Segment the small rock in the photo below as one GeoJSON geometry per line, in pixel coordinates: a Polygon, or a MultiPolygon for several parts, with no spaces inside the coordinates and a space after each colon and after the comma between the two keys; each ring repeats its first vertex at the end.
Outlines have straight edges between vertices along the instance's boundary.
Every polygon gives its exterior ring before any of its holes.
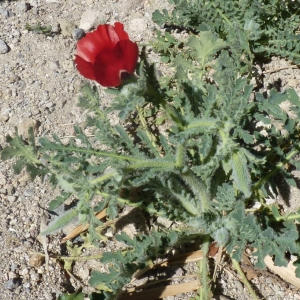
{"type": "Polygon", "coordinates": [[[19,135],[22,135],[25,139],[29,137],[28,132],[29,128],[33,128],[35,134],[37,134],[39,126],[40,126],[40,122],[37,121],[33,119],[29,119],[21,122],[20,123],[18,127],[18,131],[19,135]]]}
{"type": "Polygon", "coordinates": [[[30,197],[34,195],[34,190],[32,189],[27,189],[26,191],[25,189],[24,196],[26,197],[30,197]]]}
{"type": "Polygon", "coordinates": [[[66,60],[61,63],[61,64],[64,70],[68,71],[72,71],[74,68],[74,64],[72,60],[66,60]]]}
{"type": "Polygon", "coordinates": [[[9,115],[11,112],[11,108],[5,108],[1,111],[0,116],[0,122],[6,122],[8,121],[10,117],[9,115]]]}
{"type": "Polygon", "coordinates": [[[16,273],[12,271],[11,270],[8,274],[9,279],[13,279],[18,277],[16,273]]]}
{"type": "Polygon", "coordinates": [[[0,40],[0,54],[4,54],[8,52],[9,50],[9,49],[6,43],[1,38],[0,40]]]}
{"type": "Polygon", "coordinates": [[[276,292],[280,291],[280,287],[276,284],[274,284],[274,285],[270,287],[276,292]]]}
{"type": "Polygon", "coordinates": [[[293,87],[294,88],[298,86],[299,84],[299,80],[295,79],[289,79],[287,80],[287,84],[289,87],[293,87]]]}
{"type": "Polygon", "coordinates": [[[239,292],[243,292],[244,290],[244,288],[241,282],[237,280],[235,280],[234,283],[235,286],[239,292]]]}
{"type": "Polygon", "coordinates": [[[87,10],[82,14],[81,18],[79,28],[83,29],[84,31],[88,31],[94,27],[96,27],[97,23],[98,15],[99,17],[99,12],[95,10],[87,10]]]}
{"type": "Polygon", "coordinates": [[[30,179],[30,178],[29,174],[26,173],[18,179],[18,182],[20,186],[25,186],[30,179]]]}
{"type": "Polygon", "coordinates": [[[20,12],[25,12],[29,10],[30,6],[29,4],[23,1],[22,1],[18,3],[16,8],[18,8],[16,9],[20,12]]]}
{"type": "Polygon", "coordinates": [[[2,17],[7,18],[13,15],[11,11],[12,10],[8,10],[4,8],[0,8],[0,15],[1,13],[2,17]]]}
{"type": "Polygon", "coordinates": [[[78,276],[80,276],[83,281],[84,281],[88,280],[89,274],[89,270],[86,268],[80,268],[78,271],[78,276]]]}
{"type": "Polygon", "coordinates": [[[57,70],[59,67],[59,62],[57,61],[53,61],[49,62],[49,68],[52,70],[57,70]]]}
{"type": "Polygon", "coordinates": [[[79,40],[85,36],[85,31],[83,29],[79,28],[75,28],[72,33],[73,38],[78,41],[79,40]]]}
{"type": "Polygon", "coordinates": [[[173,221],[168,220],[170,219],[164,218],[159,216],[157,219],[157,224],[162,225],[167,228],[170,228],[172,226],[173,222],[173,221]]]}
{"type": "Polygon", "coordinates": [[[29,264],[31,267],[38,268],[42,266],[45,260],[45,257],[39,254],[34,254],[30,257],[29,262],[29,264]]]}
{"type": "Polygon", "coordinates": [[[61,31],[64,36],[68,36],[72,35],[73,29],[74,31],[75,25],[73,23],[66,19],[61,19],[60,21],[59,19],[59,23],[61,30],[61,31]]]}
{"type": "Polygon", "coordinates": [[[27,268],[23,268],[25,269],[21,270],[20,275],[23,276],[28,275],[29,274],[29,270],[27,268]]]}
{"type": "Polygon", "coordinates": [[[14,203],[16,201],[17,197],[15,196],[10,196],[12,195],[8,196],[7,195],[7,199],[10,203],[14,203]]]}
{"type": "Polygon", "coordinates": [[[20,280],[16,278],[11,278],[13,279],[10,279],[6,282],[5,282],[4,286],[6,289],[13,290],[17,288],[20,284],[20,280]]]}
{"type": "Polygon", "coordinates": [[[31,275],[30,273],[30,279],[33,281],[38,281],[40,278],[40,274],[36,273],[32,273],[31,275]]]}

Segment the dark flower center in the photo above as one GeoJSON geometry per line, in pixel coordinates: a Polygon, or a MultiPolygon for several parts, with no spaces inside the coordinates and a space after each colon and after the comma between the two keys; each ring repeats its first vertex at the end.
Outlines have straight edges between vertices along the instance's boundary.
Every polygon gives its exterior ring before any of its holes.
{"type": "Polygon", "coordinates": [[[131,74],[126,71],[122,71],[124,70],[120,71],[120,76],[121,80],[128,80],[131,76],[131,74]]]}

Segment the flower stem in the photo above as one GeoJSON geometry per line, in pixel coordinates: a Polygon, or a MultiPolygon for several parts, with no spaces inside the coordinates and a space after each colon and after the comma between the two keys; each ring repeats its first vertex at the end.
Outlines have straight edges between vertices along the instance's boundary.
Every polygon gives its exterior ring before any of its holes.
{"type": "Polygon", "coordinates": [[[252,288],[249,282],[243,272],[239,264],[235,259],[231,258],[233,266],[236,270],[240,276],[241,278],[241,279],[247,288],[250,293],[253,297],[253,299],[258,300],[260,299],[256,296],[256,295],[254,290],[252,288]]]}
{"type": "Polygon", "coordinates": [[[207,255],[209,250],[209,246],[210,236],[208,235],[206,235],[202,244],[203,258],[199,263],[200,267],[201,284],[200,297],[201,300],[209,300],[210,298],[210,291],[208,279],[208,268],[207,266],[208,262],[207,255]]]}
{"type": "Polygon", "coordinates": [[[296,154],[300,153],[299,152],[298,148],[297,150],[293,150],[289,153],[287,154],[286,158],[282,161],[280,163],[276,164],[275,168],[271,171],[264,177],[260,180],[253,186],[253,190],[255,190],[259,188],[262,185],[269,180],[269,178],[273,176],[281,170],[287,162],[288,163],[296,154]]]}
{"type": "Polygon", "coordinates": [[[141,123],[143,128],[147,135],[149,139],[152,143],[153,146],[158,149],[158,145],[156,144],[156,140],[154,136],[151,133],[148,128],[148,127],[147,123],[143,115],[143,112],[141,107],[140,106],[136,106],[136,109],[141,123]]]}

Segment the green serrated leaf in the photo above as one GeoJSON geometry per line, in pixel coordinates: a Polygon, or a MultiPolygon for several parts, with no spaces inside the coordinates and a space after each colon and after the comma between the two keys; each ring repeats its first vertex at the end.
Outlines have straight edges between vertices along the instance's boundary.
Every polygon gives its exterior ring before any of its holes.
{"type": "Polygon", "coordinates": [[[101,289],[104,290],[110,291],[110,287],[109,289],[106,285],[108,282],[109,284],[113,282],[118,275],[118,272],[111,268],[109,268],[110,273],[102,273],[98,271],[93,270],[91,273],[91,278],[89,279],[89,283],[93,286],[98,288],[99,290],[101,285],[101,289]]]}
{"type": "Polygon", "coordinates": [[[207,63],[211,61],[214,56],[217,52],[218,51],[226,47],[227,47],[227,43],[216,35],[210,31],[203,31],[205,32],[201,32],[200,37],[192,36],[190,37],[188,42],[187,45],[192,49],[193,55],[198,61],[203,69],[204,69],[207,63]]]}
{"type": "Polygon", "coordinates": [[[243,192],[246,198],[250,197],[252,192],[251,191],[251,180],[249,171],[247,165],[247,161],[244,154],[242,152],[238,151],[233,153],[231,161],[232,167],[232,176],[235,184],[238,189],[243,192]]]}
{"type": "Polygon", "coordinates": [[[71,195],[70,193],[62,192],[60,196],[58,196],[50,202],[48,208],[49,206],[49,210],[53,210],[55,209],[67,200],[67,198],[71,195]]]}
{"type": "Polygon", "coordinates": [[[81,289],[78,290],[78,291],[72,294],[66,293],[63,294],[59,296],[57,300],[84,300],[85,296],[81,291],[83,290],[81,289]]]}

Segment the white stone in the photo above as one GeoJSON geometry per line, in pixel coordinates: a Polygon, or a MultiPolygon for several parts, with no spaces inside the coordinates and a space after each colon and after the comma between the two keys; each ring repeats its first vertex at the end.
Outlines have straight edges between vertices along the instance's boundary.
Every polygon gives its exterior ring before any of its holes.
{"type": "Polygon", "coordinates": [[[0,54],[4,54],[8,52],[9,49],[6,43],[1,38],[0,41],[0,54]]]}
{"type": "Polygon", "coordinates": [[[98,23],[98,18],[100,14],[98,11],[92,10],[88,9],[90,10],[87,10],[82,14],[79,26],[79,28],[83,29],[84,31],[88,31],[92,29],[93,27],[97,27],[98,23]]]}

